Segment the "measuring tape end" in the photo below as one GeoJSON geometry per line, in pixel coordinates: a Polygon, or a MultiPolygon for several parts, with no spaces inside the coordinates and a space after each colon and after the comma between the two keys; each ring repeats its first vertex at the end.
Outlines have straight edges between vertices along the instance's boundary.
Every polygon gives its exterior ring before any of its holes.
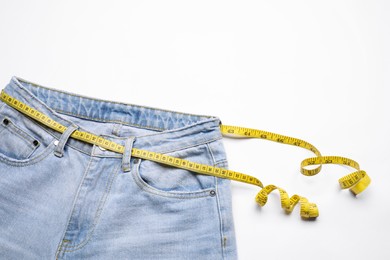
{"type": "Polygon", "coordinates": [[[315,220],[319,215],[319,211],[317,205],[314,203],[309,203],[306,205],[302,204],[301,206],[301,210],[300,215],[301,213],[301,218],[305,220],[315,220]]]}
{"type": "Polygon", "coordinates": [[[369,186],[370,182],[370,180],[368,183],[364,183],[360,182],[352,188],[350,190],[351,193],[355,196],[359,195],[361,193],[369,186]]]}
{"type": "Polygon", "coordinates": [[[342,190],[343,189],[349,188],[350,192],[356,196],[361,193],[370,185],[371,181],[371,179],[365,171],[358,171],[353,173],[352,173],[343,177],[339,179],[339,183],[342,190]]]}

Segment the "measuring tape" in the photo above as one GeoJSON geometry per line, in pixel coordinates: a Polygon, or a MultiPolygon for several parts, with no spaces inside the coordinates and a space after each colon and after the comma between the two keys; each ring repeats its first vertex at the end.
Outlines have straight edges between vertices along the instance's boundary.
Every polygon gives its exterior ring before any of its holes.
{"type": "Polygon", "coordinates": [[[322,156],[318,149],[313,145],[305,141],[295,138],[273,133],[255,129],[232,126],[221,125],[221,132],[226,135],[250,138],[258,138],[285,144],[297,146],[309,150],[314,153],[317,157],[307,158],[301,162],[301,174],[308,176],[313,176],[320,172],[322,164],[337,164],[349,166],[358,170],[339,179],[339,184],[342,189],[350,188],[350,191],[356,196],[367,188],[371,181],[369,177],[365,171],[361,170],[359,164],[355,161],[351,159],[339,156],[322,156]],[[320,165],[313,169],[306,169],[305,167],[312,165],[320,165]]]}
{"type": "MultiPolygon", "coordinates": [[[[292,212],[295,207],[299,202],[301,206],[300,213],[301,217],[307,219],[319,217],[319,212],[315,203],[311,203],[304,197],[295,194],[291,197],[281,188],[274,185],[263,186],[260,180],[255,177],[235,171],[203,164],[197,163],[168,155],[140,149],[132,148],[131,155],[138,158],[144,159],[171,166],[206,175],[229,179],[257,186],[262,188],[256,196],[256,202],[261,206],[265,206],[269,194],[275,190],[280,193],[281,207],[288,213],[292,212]]],[[[342,189],[349,188],[356,195],[362,192],[370,183],[370,179],[366,172],[360,170],[358,163],[348,158],[336,156],[322,156],[317,148],[309,143],[299,139],[259,130],[234,126],[221,125],[221,132],[227,136],[236,136],[248,138],[258,138],[293,145],[307,149],[313,152],[317,156],[312,158],[308,158],[302,161],[301,166],[301,173],[308,176],[312,176],[318,173],[321,169],[322,164],[341,164],[350,166],[358,170],[340,179],[339,182],[342,189]],[[310,165],[319,165],[313,169],[306,169],[305,167],[310,165]]],[[[14,98],[2,91],[1,94],[1,100],[22,113],[50,128],[61,133],[65,132],[67,127],[61,124],[39,111],[14,98]]],[[[117,153],[124,154],[124,146],[91,133],[77,130],[70,134],[72,138],[92,144],[117,153]]]]}

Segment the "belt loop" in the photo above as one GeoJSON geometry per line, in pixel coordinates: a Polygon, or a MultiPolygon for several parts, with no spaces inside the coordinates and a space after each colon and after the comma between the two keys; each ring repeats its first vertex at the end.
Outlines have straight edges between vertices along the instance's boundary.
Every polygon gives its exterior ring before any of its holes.
{"type": "Polygon", "coordinates": [[[60,158],[63,157],[64,147],[67,141],[72,133],[79,128],[78,126],[74,125],[70,125],[66,130],[61,136],[57,144],[57,146],[54,152],[55,155],[60,158]]]}
{"type": "Polygon", "coordinates": [[[124,151],[122,159],[122,170],[125,172],[129,172],[130,170],[130,163],[131,153],[133,145],[135,138],[135,136],[131,136],[133,137],[130,137],[125,140],[125,144],[124,151]]]}

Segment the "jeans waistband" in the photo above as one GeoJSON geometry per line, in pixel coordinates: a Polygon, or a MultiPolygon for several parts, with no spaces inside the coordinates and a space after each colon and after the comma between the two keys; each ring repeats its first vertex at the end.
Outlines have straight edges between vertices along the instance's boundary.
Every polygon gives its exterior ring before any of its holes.
{"type": "MultiPolygon", "coordinates": [[[[136,136],[133,147],[162,153],[181,149],[216,140],[222,137],[219,127],[220,121],[218,117],[196,115],[159,109],[92,98],[62,91],[39,85],[17,77],[13,77],[3,91],[28,105],[38,110],[67,127],[71,125],[79,125],[81,130],[104,136],[108,139],[123,145],[129,134],[113,134],[113,128],[131,128],[140,130],[136,136]],[[99,133],[94,132],[94,129],[82,128],[83,121],[104,123],[99,133]]],[[[73,139],[69,139],[68,144],[79,150],[88,154],[92,154],[94,149],[92,145],[73,139]]],[[[108,151],[104,151],[99,156],[121,157],[121,155],[108,151]]],[[[58,137],[62,134],[53,130],[47,129],[54,137],[58,137]]]]}

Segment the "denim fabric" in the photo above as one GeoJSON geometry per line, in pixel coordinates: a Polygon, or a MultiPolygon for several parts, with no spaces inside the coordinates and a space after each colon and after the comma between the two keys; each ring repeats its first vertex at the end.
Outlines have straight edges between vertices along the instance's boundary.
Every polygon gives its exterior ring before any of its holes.
{"type": "MultiPolygon", "coordinates": [[[[68,137],[33,120],[0,101],[0,259],[237,259],[231,204],[230,181],[187,171],[116,153],[68,137]]],[[[126,146],[172,155],[205,164],[227,167],[226,157],[219,128],[219,119],[215,117],[201,116],[88,98],[44,87],[13,76],[5,92],[68,127],[94,133],[126,146]]]]}

